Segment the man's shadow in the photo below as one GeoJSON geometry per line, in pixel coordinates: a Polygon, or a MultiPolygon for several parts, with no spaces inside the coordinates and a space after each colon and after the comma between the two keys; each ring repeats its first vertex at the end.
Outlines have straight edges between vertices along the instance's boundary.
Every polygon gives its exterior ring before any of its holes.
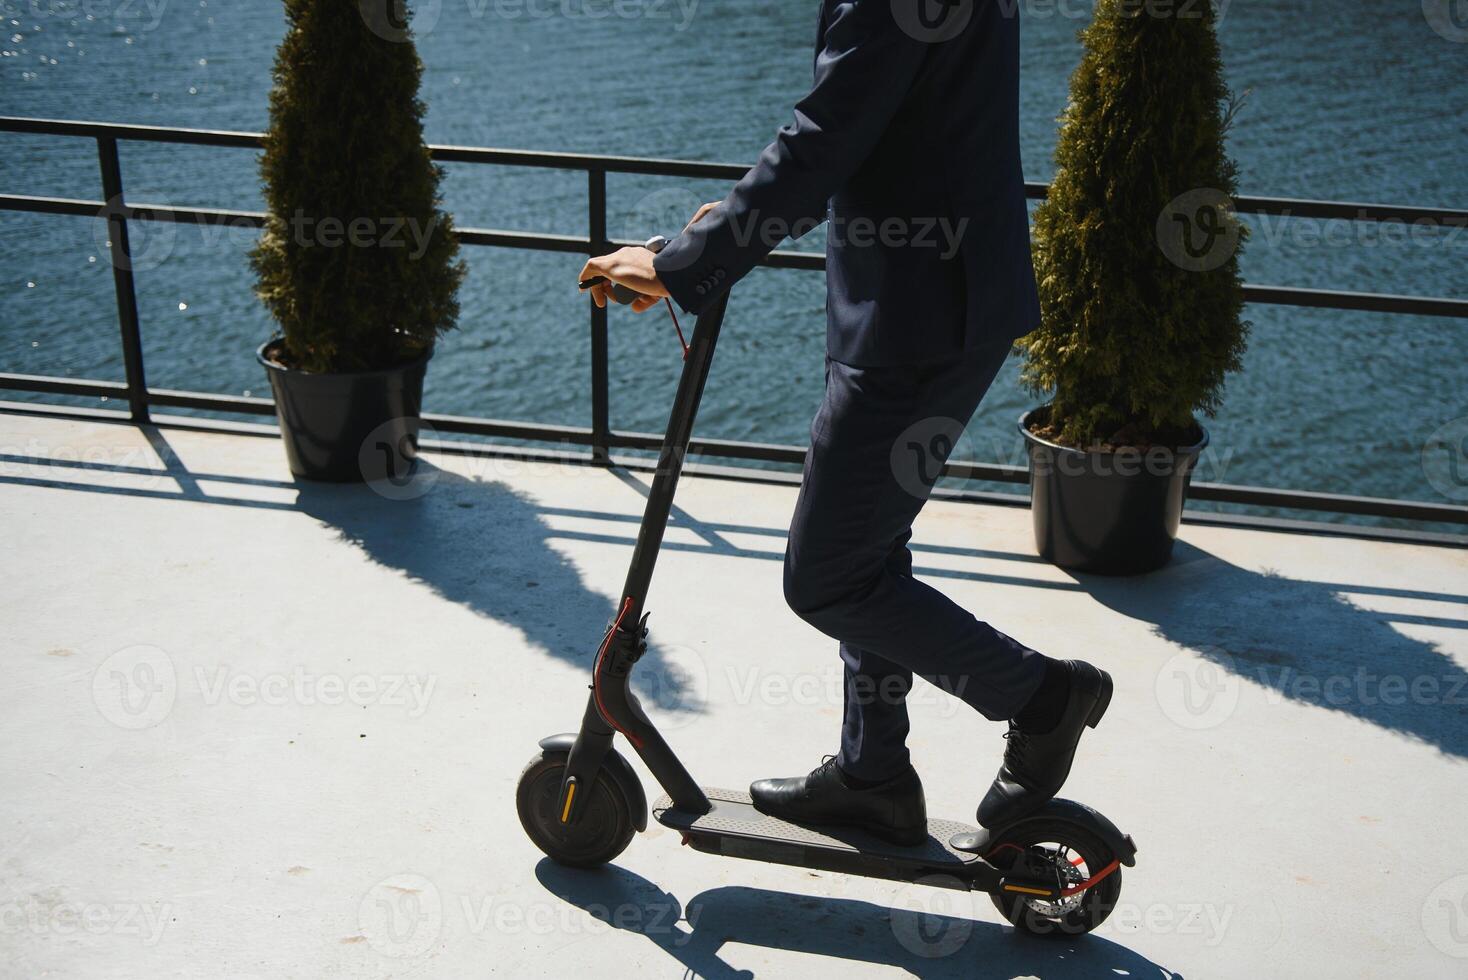
{"type": "MultiPolygon", "coordinates": [[[[611,590],[620,588],[621,580],[604,582],[606,593],[588,587],[576,565],[550,543],[556,534],[536,500],[498,481],[463,476],[419,459],[412,482],[404,488],[384,488],[404,499],[392,499],[369,486],[297,481],[297,509],[338,530],[342,538],[362,549],[374,562],[400,571],[444,598],[521,631],[527,641],[553,656],[588,669],[614,613],[611,590]]],[[[700,710],[686,671],[666,656],[653,637],[634,675],[634,688],[645,702],[669,710],[700,710]]]]}
{"type": "Polygon", "coordinates": [[[989,905],[985,894],[923,889],[933,900],[930,911],[920,913],[852,899],[811,896],[739,886],[716,887],[690,898],[686,904],[635,873],[613,865],[594,870],[568,869],[544,858],[536,865],[536,876],[547,891],[580,908],[607,927],[640,934],[684,967],[687,974],[710,980],[748,980],[754,972],[737,969],[719,955],[725,944],[751,945],[892,968],[922,978],[968,978],[976,975],[1054,978],[1132,977],[1137,978],[1175,978],[1176,974],[1101,936],[1040,938],[1018,935],[1013,928],[966,914],[969,902],[989,905]]]}
{"type": "Polygon", "coordinates": [[[1433,745],[1452,756],[1468,757],[1468,674],[1439,645],[1405,635],[1395,624],[1413,624],[1468,629],[1468,619],[1371,611],[1350,601],[1350,594],[1454,603],[1468,615],[1468,594],[1311,582],[1243,568],[1179,540],[1172,564],[1155,573],[1123,578],[1076,574],[1079,585],[1110,609],[1151,624],[1156,635],[1191,650],[1246,679],[1270,689],[1268,695],[1340,711],[1433,745]]]}

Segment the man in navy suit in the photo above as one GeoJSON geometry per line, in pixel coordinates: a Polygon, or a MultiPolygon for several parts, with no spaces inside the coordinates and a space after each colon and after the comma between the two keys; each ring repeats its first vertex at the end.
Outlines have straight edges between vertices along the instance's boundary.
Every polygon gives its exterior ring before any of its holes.
{"type": "MultiPolygon", "coordinates": [[[[785,595],[794,612],[838,641],[846,675],[840,751],[806,776],[756,781],[750,794],[761,811],[802,823],[855,825],[897,843],[918,843],[927,837],[922,785],[908,759],[906,695],[916,672],[994,720],[1009,721],[1004,763],[979,808],[979,822],[993,829],[1036,809],[1061,789],[1085,724],[1098,722],[1110,699],[1110,677],[1087,663],[1050,659],[990,627],[912,575],[911,528],[951,447],[1003,363],[1013,340],[1035,328],[1039,318],[1018,139],[1018,7],[998,0],[820,0],[813,88],[753,167],[720,203],[708,205],[659,254],[632,247],[589,261],[581,279],[600,276],[643,294],[632,306],[640,313],[667,296],[695,315],[760,262],[781,241],[828,221],[826,394],[816,418],[785,557],[785,595]]],[[[595,302],[606,304],[609,286],[596,286],[595,302]]]]}

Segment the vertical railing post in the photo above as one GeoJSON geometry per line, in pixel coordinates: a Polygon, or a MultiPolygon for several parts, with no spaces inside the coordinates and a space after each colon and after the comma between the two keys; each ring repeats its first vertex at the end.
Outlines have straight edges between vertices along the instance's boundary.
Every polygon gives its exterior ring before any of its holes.
{"type": "Polygon", "coordinates": [[[134,422],[145,423],[149,421],[148,401],[135,288],[117,144],[114,137],[98,136],[97,141],[111,261],[116,296],[130,412],[134,422]]]}
{"type": "MultiPolygon", "coordinates": [[[[608,311],[589,299],[591,335],[591,451],[594,462],[605,465],[610,463],[610,436],[608,380],[608,311]]],[[[593,167],[588,169],[589,237],[592,255],[604,254],[610,247],[607,236],[606,170],[593,167]]]]}

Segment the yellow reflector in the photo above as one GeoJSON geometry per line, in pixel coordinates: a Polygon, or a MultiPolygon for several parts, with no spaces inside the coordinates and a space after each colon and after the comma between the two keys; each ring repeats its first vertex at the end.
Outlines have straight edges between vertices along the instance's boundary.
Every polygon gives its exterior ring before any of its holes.
{"type": "Polygon", "coordinates": [[[573,800],[577,785],[575,779],[573,778],[568,784],[566,798],[561,817],[561,822],[564,823],[568,822],[573,800]]]}
{"type": "Polygon", "coordinates": [[[1003,886],[1005,891],[1016,892],[1046,896],[1051,894],[1050,890],[1032,888],[1021,886],[1007,884],[1003,886]]]}

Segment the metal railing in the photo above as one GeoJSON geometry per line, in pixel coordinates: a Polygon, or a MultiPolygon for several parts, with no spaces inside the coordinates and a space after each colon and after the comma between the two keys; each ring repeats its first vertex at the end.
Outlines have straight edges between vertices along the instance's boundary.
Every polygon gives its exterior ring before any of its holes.
{"type": "MultiPolygon", "coordinates": [[[[0,373],[0,389],[125,399],[134,422],[148,422],[152,406],[271,416],[275,409],[269,399],[151,388],[147,386],[127,224],[134,220],[243,227],[262,227],[266,215],[260,212],[134,204],[125,200],[118,150],[120,140],[259,150],[264,134],[0,116],[0,131],[95,139],[104,201],[0,194],[0,210],[100,218],[107,220],[126,381],[120,382],[0,373]]],[[[578,236],[460,227],[457,237],[466,245],[596,255],[628,242],[607,237],[607,175],[611,173],[736,181],[748,168],[738,165],[675,160],[439,145],[430,147],[436,161],[579,171],[587,177],[588,235],[578,236]]],[[[609,420],[607,311],[590,304],[591,399],[589,427],[427,414],[424,420],[441,432],[586,446],[594,463],[608,464],[614,449],[655,450],[661,435],[615,430],[609,420]]],[[[1428,502],[1197,482],[1189,490],[1192,500],[1427,522],[1468,524],[1468,507],[1428,502]]],[[[1468,319],[1468,300],[1254,284],[1243,286],[1246,302],[1281,305],[1468,319]]],[[[1468,228],[1468,210],[1265,197],[1235,197],[1237,211],[1257,215],[1468,228]]],[[[803,447],[696,438],[689,449],[693,455],[801,465],[805,454],[803,447]]],[[[1009,483],[1027,483],[1027,468],[995,463],[952,461],[945,473],[963,479],[1009,483]]],[[[761,264],[775,268],[824,270],[825,257],[816,253],[775,250],[761,264]]],[[[1030,199],[1044,199],[1049,185],[1032,181],[1025,186],[1030,199]]]]}

